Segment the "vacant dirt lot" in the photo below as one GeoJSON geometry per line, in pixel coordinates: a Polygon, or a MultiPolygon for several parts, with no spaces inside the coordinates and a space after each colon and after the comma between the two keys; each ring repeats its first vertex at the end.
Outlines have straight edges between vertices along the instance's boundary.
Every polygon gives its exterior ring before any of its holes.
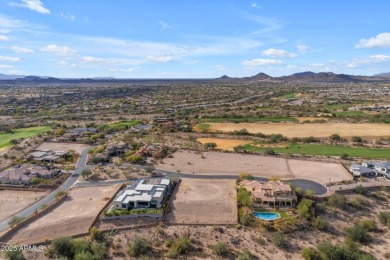
{"type": "Polygon", "coordinates": [[[171,207],[166,219],[168,223],[199,224],[230,224],[237,223],[236,185],[235,180],[196,180],[184,179],[181,183],[177,192],[172,201],[171,207]]]}
{"type": "Polygon", "coordinates": [[[51,143],[45,142],[35,149],[39,150],[43,150],[50,149],[56,151],[63,151],[74,150],[79,154],[88,146],[83,144],[69,143],[51,143]]]}
{"type": "Polygon", "coordinates": [[[41,198],[47,195],[47,192],[38,192],[22,191],[4,190],[0,190],[0,221],[8,218],[12,216],[37,201],[41,198]]]}
{"type": "Polygon", "coordinates": [[[359,136],[366,137],[384,137],[390,136],[390,124],[363,124],[341,123],[310,124],[279,123],[271,123],[267,124],[255,123],[208,123],[211,131],[216,131],[231,132],[237,130],[246,129],[251,133],[277,134],[277,133],[282,134],[290,138],[295,137],[307,137],[311,136],[318,137],[326,137],[336,133],[343,137],[359,136]]]}
{"type": "Polygon", "coordinates": [[[239,145],[244,145],[252,142],[254,141],[246,140],[227,139],[209,138],[198,138],[197,141],[203,144],[212,142],[216,143],[217,147],[217,149],[228,150],[233,150],[233,148],[239,145]]]}
{"type": "Polygon", "coordinates": [[[8,243],[15,244],[21,244],[38,242],[63,236],[67,236],[85,232],[88,232],[88,229],[96,216],[107,201],[105,198],[111,198],[120,186],[109,186],[107,187],[93,187],[73,188],[69,194],[69,198],[56,208],[46,214],[36,221],[24,227],[13,236],[8,243]]]}
{"type": "Polygon", "coordinates": [[[285,159],[277,157],[271,157],[255,155],[215,152],[206,152],[202,155],[189,151],[180,150],[173,155],[173,158],[168,158],[164,159],[164,164],[157,165],[159,169],[164,169],[174,171],[180,170],[183,173],[202,175],[203,174],[238,175],[241,173],[248,173],[254,176],[269,178],[271,177],[288,178],[301,178],[315,181],[323,184],[329,182],[329,177],[334,181],[338,181],[351,179],[351,175],[348,175],[337,163],[327,163],[311,161],[285,159]]]}

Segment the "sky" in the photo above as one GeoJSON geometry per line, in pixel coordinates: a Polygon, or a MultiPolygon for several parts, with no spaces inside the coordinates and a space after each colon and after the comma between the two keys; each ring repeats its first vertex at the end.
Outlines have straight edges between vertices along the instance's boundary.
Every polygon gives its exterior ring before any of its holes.
{"type": "Polygon", "coordinates": [[[323,1],[301,0],[224,1],[220,0],[147,0],[143,1],[121,0],[0,0],[0,73],[7,74],[51,76],[65,78],[96,77],[141,78],[214,78],[226,75],[233,77],[251,76],[261,72],[274,76],[281,76],[303,71],[343,73],[357,75],[371,75],[390,71],[390,0],[323,1]]]}

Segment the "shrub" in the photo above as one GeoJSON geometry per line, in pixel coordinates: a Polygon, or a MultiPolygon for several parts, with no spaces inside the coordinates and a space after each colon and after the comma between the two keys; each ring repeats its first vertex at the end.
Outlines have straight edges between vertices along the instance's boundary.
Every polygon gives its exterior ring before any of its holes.
{"type": "Polygon", "coordinates": [[[345,197],[343,195],[339,194],[335,193],[337,194],[334,194],[329,197],[328,197],[327,201],[329,205],[334,207],[343,208],[345,207],[346,203],[345,197]]]}
{"type": "Polygon", "coordinates": [[[329,138],[334,141],[340,141],[341,139],[340,135],[336,134],[332,134],[329,138]]]}
{"type": "Polygon", "coordinates": [[[89,243],[85,240],[82,238],[77,238],[72,240],[72,249],[74,254],[76,255],[80,253],[82,253],[88,251],[89,247],[89,243]]]}
{"type": "Polygon", "coordinates": [[[229,252],[226,244],[221,242],[218,242],[218,243],[214,245],[213,249],[213,253],[219,256],[226,256],[229,252]]]}
{"type": "Polygon", "coordinates": [[[96,259],[93,254],[88,251],[85,251],[83,252],[78,253],[74,256],[74,260],[87,260],[96,259]]]}
{"type": "Polygon", "coordinates": [[[92,173],[93,172],[89,169],[83,169],[82,173],[81,171],[81,176],[85,177],[83,178],[88,178],[92,173]]]}
{"type": "Polygon", "coordinates": [[[388,226],[390,229],[390,212],[380,212],[379,214],[379,218],[381,223],[388,226]]]}
{"type": "Polygon", "coordinates": [[[267,148],[264,152],[264,154],[269,155],[276,155],[276,152],[271,148],[267,148]]]}
{"type": "Polygon", "coordinates": [[[91,245],[91,252],[93,253],[94,257],[94,259],[105,259],[107,255],[108,250],[107,246],[103,243],[98,243],[95,241],[93,241],[91,245]]]}
{"type": "Polygon", "coordinates": [[[361,199],[358,197],[353,197],[348,203],[348,204],[357,209],[360,209],[362,206],[361,199]]]}
{"type": "Polygon", "coordinates": [[[362,142],[363,140],[361,137],[357,136],[352,136],[351,140],[354,142],[362,142]]]}
{"type": "Polygon", "coordinates": [[[64,190],[59,190],[55,195],[56,199],[59,199],[67,194],[68,193],[64,190]]]}
{"type": "Polygon", "coordinates": [[[204,147],[209,150],[211,149],[215,149],[217,146],[218,145],[214,142],[209,142],[207,143],[206,144],[205,142],[204,147]]]}
{"type": "Polygon", "coordinates": [[[310,216],[310,210],[313,204],[313,201],[309,199],[303,198],[299,204],[297,206],[297,210],[296,210],[298,214],[305,218],[309,218],[310,216]]]}
{"type": "Polygon", "coordinates": [[[359,194],[366,195],[368,192],[367,188],[361,185],[360,185],[355,188],[355,192],[359,194]]]}
{"type": "MultiPolygon", "coordinates": [[[[22,250],[20,250],[20,247],[15,247],[18,248],[14,251],[10,250],[6,250],[4,253],[4,254],[6,258],[6,259],[15,260],[24,260],[25,258],[23,254],[22,250]]],[[[0,256],[1,258],[1,254],[0,256]]]]}
{"type": "Polygon", "coordinates": [[[103,231],[96,227],[92,227],[90,230],[89,235],[92,240],[103,240],[104,236],[103,231]]]}
{"type": "Polygon", "coordinates": [[[273,233],[272,238],[272,240],[273,244],[274,244],[279,247],[283,247],[285,244],[285,238],[284,234],[280,231],[273,233]]]}
{"type": "Polygon", "coordinates": [[[343,153],[340,155],[340,159],[341,159],[345,160],[349,158],[349,155],[347,153],[343,153]]]}
{"type": "Polygon", "coordinates": [[[192,249],[192,247],[191,240],[186,236],[179,238],[176,240],[174,242],[171,246],[168,252],[167,256],[172,258],[176,258],[180,255],[189,253],[192,249]]]}
{"type": "Polygon", "coordinates": [[[233,149],[235,152],[242,153],[246,151],[245,147],[241,145],[237,145],[239,146],[235,146],[233,149]]]}
{"type": "Polygon", "coordinates": [[[237,255],[236,260],[252,260],[253,258],[253,256],[251,252],[246,248],[245,248],[237,255]]]}
{"type": "Polygon", "coordinates": [[[11,227],[18,224],[20,222],[24,219],[23,217],[13,216],[8,222],[8,223],[11,227]]]}
{"type": "Polygon", "coordinates": [[[252,180],[254,179],[253,175],[246,173],[241,173],[239,176],[239,180],[252,180]]]}
{"type": "Polygon", "coordinates": [[[348,228],[345,228],[344,231],[347,237],[353,241],[363,243],[368,242],[370,239],[370,237],[366,230],[361,226],[362,225],[357,224],[352,227],[348,228]]]}
{"type": "Polygon", "coordinates": [[[143,238],[138,236],[136,236],[132,243],[129,244],[129,248],[128,252],[130,256],[136,257],[147,253],[149,249],[149,245],[147,241],[143,238]]]}
{"type": "Polygon", "coordinates": [[[364,219],[359,222],[359,225],[367,231],[369,232],[377,230],[377,228],[376,223],[372,220],[368,219],[364,219]]]}
{"type": "Polygon", "coordinates": [[[317,229],[320,230],[324,230],[326,227],[326,223],[324,219],[322,217],[318,216],[312,221],[312,225],[317,229]]]}
{"type": "Polygon", "coordinates": [[[312,260],[317,259],[317,253],[314,249],[309,247],[310,248],[303,248],[302,252],[301,253],[302,257],[306,260],[312,260]]]}
{"type": "Polygon", "coordinates": [[[69,237],[61,237],[53,240],[52,240],[50,248],[57,256],[62,256],[71,258],[72,256],[72,239],[69,237]]]}
{"type": "Polygon", "coordinates": [[[251,193],[244,188],[240,188],[237,193],[237,201],[239,205],[244,206],[248,206],[248,207],[252,206],[253,203],[251,193]]]}
{"type": "Polygon", "coordinates": [[[241,224],[245,226],[249,226],[250,225],[252,221],[252,217],[250,213],[246,212],[240,216],[240,220],[239,218],[241,224]]]}
{"type": "Polygon", "coordinates": [[[134,155],[126,157],[126,161],[131,163],[134,164],[142,164],[144,162],[144,158],[140,155],[134,155]]]}

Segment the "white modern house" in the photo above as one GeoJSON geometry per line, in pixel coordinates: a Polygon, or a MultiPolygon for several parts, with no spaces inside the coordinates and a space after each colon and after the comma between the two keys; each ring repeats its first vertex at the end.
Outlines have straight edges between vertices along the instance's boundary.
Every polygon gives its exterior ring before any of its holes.
{"type": "Polygon", "coordinates": [[[365,162],[361,164],[363,165],[352,164],[349,169],[351,173],[355,176],[383,176],[389,179],[390,179],[390,162],[365,162]]]}
{"type": "Polygon", "coordinates": [[[113,201],[113,205],[112,209],[121,209],[144,208],[161,208],[164,202],[165,198],[172,186],[172,181],[168,178],[159,178],[157,179],[152,179],[148,180],[144,179],[140,179],[135,182],[119,192],[116,197],[113,201]]]}
{"type": "Polygon", "coordinates": [[[355,178],[356,177],[362,177],[377,176],[377,171],[376,173],[375,169],[367,167],[367,165],[352,164],[349,168],[349,170],[355,178]]]}

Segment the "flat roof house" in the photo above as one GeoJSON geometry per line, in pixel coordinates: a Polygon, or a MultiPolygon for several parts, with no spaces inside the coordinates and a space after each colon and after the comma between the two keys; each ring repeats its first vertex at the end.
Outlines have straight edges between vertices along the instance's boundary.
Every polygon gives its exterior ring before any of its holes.
{"type": "Polygon", "coordinates": [[[148,181],[145,179],[140,179],[135,182],[119,192],[113,202],[113,209],[121,209],[144,208],[161,208],[164,202],[165,198],[172,186],[172,181],[168,178],[160,178],[158,179],[153,179],[148,181]]]}
{"type": "Polygon", "coordinates": [[[377,176],[377,172],[375,169],[366,167],[362,165],[356,164],[352,164],[349,168],[349,170],[355,178],[356,177],[362,177],[377,176]]]}

